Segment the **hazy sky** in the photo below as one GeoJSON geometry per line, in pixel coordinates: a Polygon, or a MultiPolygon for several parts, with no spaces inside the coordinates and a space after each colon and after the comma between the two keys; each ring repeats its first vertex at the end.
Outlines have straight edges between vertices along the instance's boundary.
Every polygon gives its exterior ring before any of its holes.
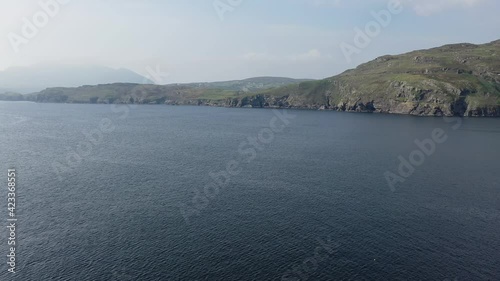
{"type": "Polygon", "coordinates": [[[40,4],[57,0],[0,0],[0,71],[12,66],[48,63],[93,64],[128,68],[144,75],[148,66],[153,69],[159,66],[161,71],[170,73],[166,82],[187,82],[238,79],[256,76],[284,76],[296,78],[321,78],[328,77],[384,54],[393,54],[455,42],[486,43],[500,38],[500,0],[401,0],[404,7],[400,14],[392,14],[390,23],[348,62],[339,47],[342,42],[354,45],[355,27],[364,29],[367,23],[374,19],[371,13],[386,9],[389,0],[182,0],[66,0],[67,4],[60,4],[58,9],[38,31],[33,38],[24,38],[18,53],[14,52],[11,42],[13,34],[21,36],[25,17],[32,23],[34,15],[39,15],[39,23],[44,21],[40,4]],[[213,4],[221,8],[230,7],[223,15],[222,21],[213,4]]]}

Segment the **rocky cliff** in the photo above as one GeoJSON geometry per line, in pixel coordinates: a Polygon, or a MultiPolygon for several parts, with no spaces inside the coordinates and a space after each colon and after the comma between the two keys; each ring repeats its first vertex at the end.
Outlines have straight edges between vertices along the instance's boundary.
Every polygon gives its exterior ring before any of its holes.
{"type": "Polygon", "coordinates": [[[361,112],[373,112],[430,116],[500,116],[500,40],[486,44],[476,45],[466,43],[449,45],[427,50],[421,50],[399,55],[386,55],[347,71],[339,75],[321,80],[309,81],[297,81],[273,78],[223,82],[212,84],[178,84],[166,85],[112,84],[71,88],[51,88],[26,97],[25,99],[40,102],[105,103],[126,103],[223,106],[229,107],[296,108],[361,112]]]}
{"type": "Polygon", "coordinates": [[[237,102],[233,100],[229,103],[256,106],[272,106],[326,109],[343,111],[392,113],[431,116],[453,115],[468,116],[500,116],[500,40],[483,45],[463,44],[447,45],[439,48],[418,51],[396,56],[383,56],[337,76],[319,81],[305,82],[296,85],[267,91],[258,96],[246,97],[237,102]]]}

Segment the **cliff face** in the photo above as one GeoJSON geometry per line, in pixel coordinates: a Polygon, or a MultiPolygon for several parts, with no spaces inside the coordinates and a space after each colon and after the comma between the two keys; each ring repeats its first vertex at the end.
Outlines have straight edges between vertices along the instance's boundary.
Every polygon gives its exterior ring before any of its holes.
{"type": "Polygon", "coordinates": [[[396,56],[384,56],[334,77],[318,81],[300,83],[298,86],[266,91],[261,97],[255,96],[249,100],[263,100],[260,104],[275,106],[327,109],[343,111],[368,112],[376,112],[430,116],[454,115],[467,116],[500,116],[500,40],[488,44],[480,45],[464,44],[448,45],[438,48],[413,52],[396,56]],[[284,95],[285,91],[291,94],[284,95]]]}
{"type": "Polygon", "coordinates": [[[235,98],[223,100],[207,100],[203,99],[195,100],[171,101],[165,103],[171,105],[187,105],[233,107],[266,108],[290,108],[301,109],[324,110],[330,110],[350,112],[385,113],[413,115],[422,116],[458,116],[481,117],[500,117],[500,105],[494,106],[476,106],[472,104],[468,104],[464,99],[453,103],[443,103],[429,102],[425,100],[421,101],[414,101],[402,102],[396,101],[374,100],[366,102],[359,100],[353,100],[343,101],[338,104],[321,103],[313,104],[304,103],[299,99],[289,96],[278,97],[266,95],[257,95],[243,98],[235,98]]]}
{"type": "Polygon", "coordinates": [[[75,88],[55,88],[44,90],[25,99],[40,102],[126,103],[224,106],[228,107],[293,108],[363,112],[374,112],[428,116],[500,116],[500,40],[481,45],[465,44],[448,45],[433,49],[416,51],[396,56],[383,56],[333,77],[321,80],[295,83],[274,78],[239,82],[233,81],[207,85],[203,84],[167,85],[110,84],[75,88]],[[262,83],[262,87],[249,87],[257,82],[262,83]],[[279,84],[284,86],[274,87],[279,84]]]}

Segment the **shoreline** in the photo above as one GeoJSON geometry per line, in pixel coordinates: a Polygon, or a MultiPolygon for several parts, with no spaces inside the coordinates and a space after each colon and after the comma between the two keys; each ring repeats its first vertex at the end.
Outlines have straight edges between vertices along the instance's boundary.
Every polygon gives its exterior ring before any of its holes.
{"type": "Polygon", "coordinates": [[[268,106],[257,107],[253,106],[230,106],[218,104],[209,104],[203,103],[199,104],[193,103],[180,103],[170,104],[166,103],[162,104],[154,103],[105,103],[73,102],[47,102],[25,101],[12,101],[0,100],[0,102],[17,102],[24,103],[47,104],[64,104],[69,105],[73,104],[78,105],[118,105],[141,106],[182,106],[205,107],[230,108],[253,109],[278,109],[301,110],[313,111],[334,112],[351,113],[372,114],[376,114],[400,116],[427,117],[436,118],[449,117],[472,118],[484,118],[493,119],[500,118],[500,115],[496,116],[468,115],[470,116],[458,115],[432,115],[414,114],[395,112],[388,112],[376,110],[372,111],[341,110],[333,108],[324,108],[316,106],[307,107],[291,106],[286,107],[268,106]]]}

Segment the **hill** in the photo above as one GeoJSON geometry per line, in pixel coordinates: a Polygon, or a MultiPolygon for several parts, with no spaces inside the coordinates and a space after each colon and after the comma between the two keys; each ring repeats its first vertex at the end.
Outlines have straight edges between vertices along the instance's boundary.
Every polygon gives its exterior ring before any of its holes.
{"type": "Polygon", "coordinates": [[[83,85],[90,85],[114,83],[119,82],[148,84],[153,82],[132,71],[125,69],[116,69],[99,66],[81,66],[67,65],[45,64],[40,64],[28,67],[13,67],[0,72],[0,93],[5,92],[17,92],[23,94],[37,92],[50,87],[77,87],[83,85]]]}
{"type": "Polygon", "coordinates": [[[431,116],[450,115],[471,116],[500,116],[500,40],[477,46],[468,43],[448,45],[427,50],[421,50],[395,56],[389,55],[383,56],[333,77],[317,81],[307,82],[262,92],[260,96],[251,98],[272,106],[307,107],[346,111],[379,112],[431,116]]]}
{"type": "Polygon", "coordinates": [[[224,82],[159,85],[146,85],[122,83],[72,88],[52,88],[24,97],[24,99],[40,102],[117,103],[183,104],[240,107],[302,108],[360,112],[374,112],[417,115],[424,116],[500,116],[500,40],[486,44],[478,45],[465,43],[448,45],[432,49],[415,51],[399,55],[386,55],[335,76],[321,80],[297,80],[286,78],[264,77],[224,82]]]}
{"type": "Polygon", "coordinates": [[[93,86],[83,86],[75,88],[65,87],[48,88],[40,92],[25,96],[24,100],[40,102],[88,103],[128,103],[151,104],[195,104],[199,105],[204,104],[208,101],[220,102],[229,99],[241,97],[261,91],[285,85],[294,84],[304,81],[313,81],[304,79],[296,80],[296,79],[276,77],[259,77],[240,80],[220,82],[160,85],[125,83],[104,84],[93,86]]]}
{"type": "Polygon", "coordinates": [[[195,88],[216,89],[221,89],[233,91],[254,92],[266,89],[275,88],[292,84],[308,81],[314,81],[311,79],[297,79],[278,77],[257,77],[241,80],[237,80],[221,82],[215,82],[193,83],[185,84],[183,85],[195,88]]]}

